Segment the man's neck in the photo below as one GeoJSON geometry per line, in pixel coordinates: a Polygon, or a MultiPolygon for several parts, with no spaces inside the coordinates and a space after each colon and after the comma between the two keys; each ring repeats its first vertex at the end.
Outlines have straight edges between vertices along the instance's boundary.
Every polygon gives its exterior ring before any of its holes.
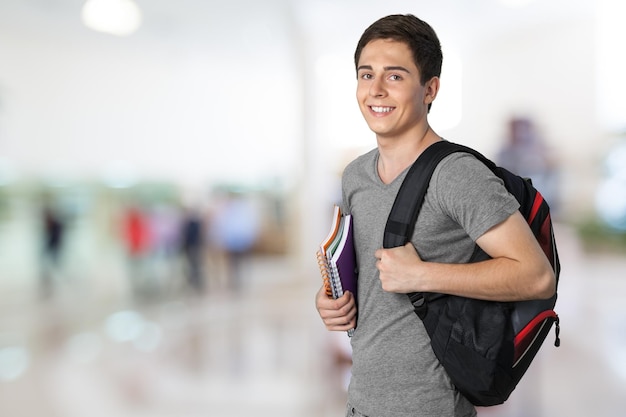
{"type": "Polygon", "coordinates": [[[391,182],[401,173],[414,162],[423,151],[434,142],[442,139],[427,125],[418,140],[415,139],[416,136],[404,138],[385,138],[377,137],[379,156],[377,169],[379,176],[383,182],[387,184],[391,182]]]}

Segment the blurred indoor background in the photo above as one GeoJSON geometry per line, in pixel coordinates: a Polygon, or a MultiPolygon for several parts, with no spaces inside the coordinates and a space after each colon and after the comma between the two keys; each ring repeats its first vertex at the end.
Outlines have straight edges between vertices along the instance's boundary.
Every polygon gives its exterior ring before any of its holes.
{"type": "Polygon", "coordinates": [[[621,0],[463,0],[422,1],[320,0],[0,0],[0,417],[284,416],[321,417],[342,415],[351,355],[347,335],[326,332],[314,309],[314,296],[321,283],[314,252],[329,228],[332,204],[338,200],[340,173],[347,162],[376,144],[361,117],[355,99],[354,48],[362,31],[377,18],[393,13],[412,13],[431,23],[441,38],[444,54],[441,92],[430,115],[433,128],[448,139],[469,145],[532,179],[551,202],[562,266],[557,309],[561,317],[561,348],[553,348],[550,338],[508,404],[478,411],[481,416],[513,417],[626,415],[626,277],[626,60],[624,53],[626,7],[621,0]]]}

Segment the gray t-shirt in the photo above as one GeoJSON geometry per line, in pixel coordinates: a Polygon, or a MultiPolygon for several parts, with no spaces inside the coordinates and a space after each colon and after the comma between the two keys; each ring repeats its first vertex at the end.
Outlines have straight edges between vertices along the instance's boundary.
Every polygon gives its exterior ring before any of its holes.
{"type": "MultiPolygon", "coordinates": [[[[456,390],[436,358],[429,343],[429,337],[405,294],[388,293],[382,290],[375,264],[374,252],[381,247],[386,220],[408,168],[390,184],[383,184],[377,172],[378,149],[374,149],[350,163],[345,169],[342,180],[343,210],[353,215],[355,244],[359,271],[357,328],[351,340],[353,351],[352,376],[349,389],[349,402],[362,413],[370,417],[467,417],[477,415],[474,407],[456,390]]],[[[475,240],[492,227],[502,222],[518,209],[518,203],[506,190],[501,181],[482,163],[469,154],[455,153],[445,158],[435,170],[411,241],[423,260],[447,263],[466,263],[474,250],[475,240]]]]}

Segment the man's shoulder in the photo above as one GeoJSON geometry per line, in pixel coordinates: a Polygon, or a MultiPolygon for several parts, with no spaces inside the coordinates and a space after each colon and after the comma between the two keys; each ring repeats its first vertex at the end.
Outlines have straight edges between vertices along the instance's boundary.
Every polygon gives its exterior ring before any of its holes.
{"type": "Polygon", "coordinates": [[[358,156],[347,165],[344,171],[344,175],[347,173],[355,173],[364,169],[370,166],[375,162],[378,157],[378,150],[379,149],[375,148],[367,152],[358,156]]]}
{"type": "Polygon", "coordinates": [[[435,178],[452,180],[453,181],[467,179],[473,175],[489,176],[493,175],[490,169],[482,162],[473,155],[466,152],[455,152],[442,159],[433,172],[433,177],[435,178]]]}
{"type": "Polygon", "coordinates": [[[500,178],[493,173],[490,168],[474,156],[465,152],[456,152],[444,158],[435,169],[429,183],[429,195],[440,202],[445,201],[451,204],[457,204],[459,200],[476,203],[489,200],[486,196],[509,194],[500,178]],[[479,197],[479,201],[473,200],[479,197]]]}

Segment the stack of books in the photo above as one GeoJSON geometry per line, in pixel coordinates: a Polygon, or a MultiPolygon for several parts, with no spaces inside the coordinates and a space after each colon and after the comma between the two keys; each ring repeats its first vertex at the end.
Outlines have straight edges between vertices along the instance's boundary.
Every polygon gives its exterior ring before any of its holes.
{"type": "MultiPolygon", "coordinates": [[[[358,273],[354,246],[352,216],[348,214],[343,215],[339,206],[334,205],[331,227],[327,237],[323,240],[317,253],[317,257],[325,289],[328,296],[336,299],[342,296],[345,291],[350,291],[356,299],[357,293],[357,283],[358,273]]],[[[354,328],[347,333],[352,336],[354,328]]]]}

